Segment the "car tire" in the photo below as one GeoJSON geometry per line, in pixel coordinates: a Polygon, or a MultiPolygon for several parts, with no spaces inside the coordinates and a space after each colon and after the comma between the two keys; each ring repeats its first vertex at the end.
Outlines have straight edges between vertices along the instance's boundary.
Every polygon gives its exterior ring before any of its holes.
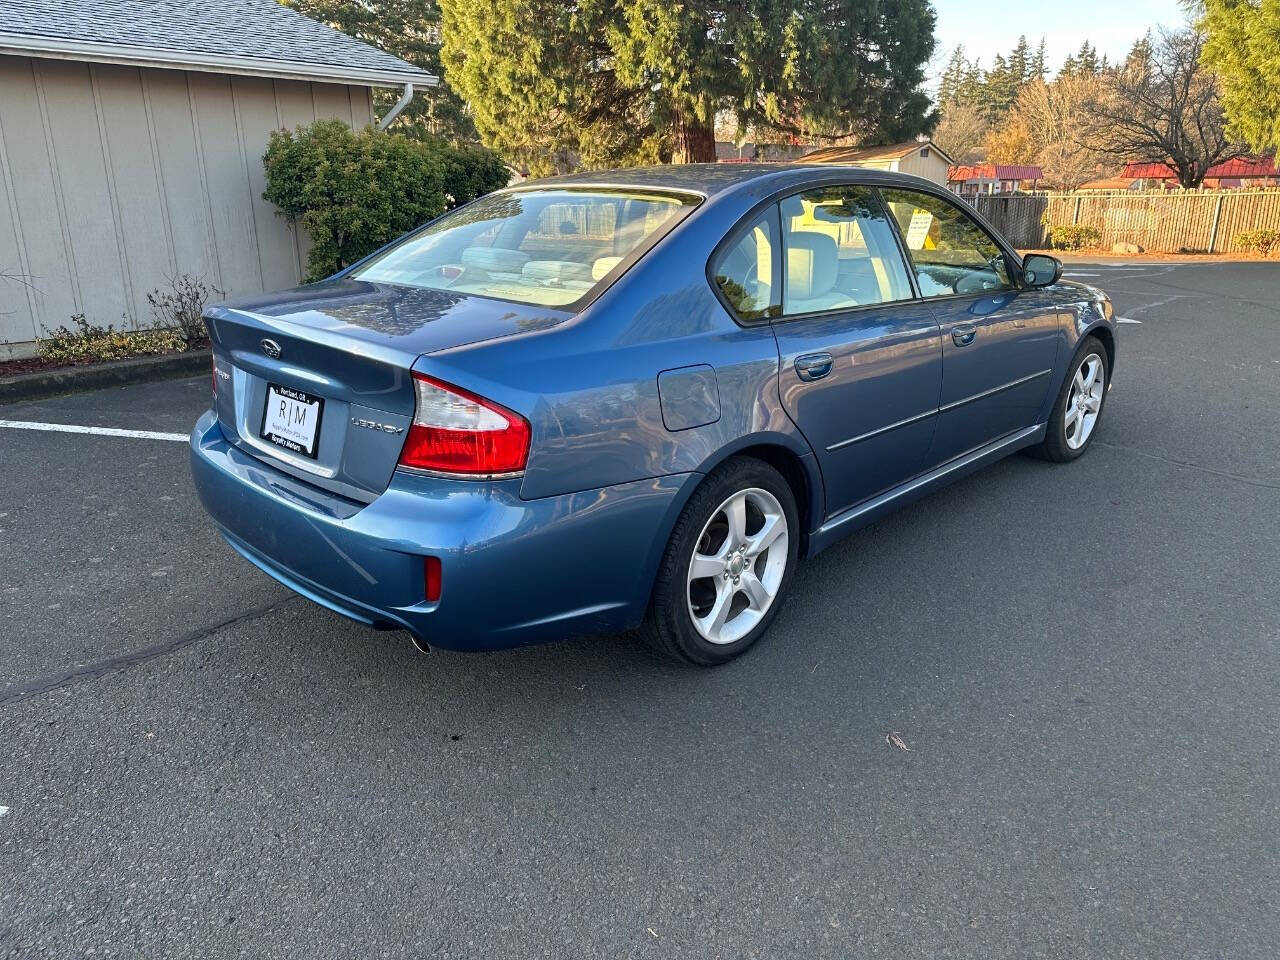
{"type": "Polygon", "coordinates": [[[685,663],[710,666],[728,662],[745,652],[763,635],[779,612],[797,561],[801,533],[795,497],[785,478],[768,463],[749,457],[733,457],[707,475],[686,504],[675,525],[659,568],[642,636],[656,651],[685,663]]]}
{"type": "Polygon", "coordinates": [[[1105,404],[1107,389],[1110,382],[1107,352],[1099,340],[1091,335],[1083,340],[1072,359],[1048,420],[1046,436],[1040,444],[1027,450],[1033,455],[1052,462],[1065,463],[1083,456],[1093,441],[1105,404]],[[1088,383],[1082,392],[1082,385],[1088,383]]]}

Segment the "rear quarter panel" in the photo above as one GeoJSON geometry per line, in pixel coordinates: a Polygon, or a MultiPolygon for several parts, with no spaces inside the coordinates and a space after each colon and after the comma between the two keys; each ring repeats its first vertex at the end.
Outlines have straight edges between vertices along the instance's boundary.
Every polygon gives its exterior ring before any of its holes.
{"type": "Polygon", "coordinates": [[[710,289],[704,270],[714,245],[755,201],[750,193],[727,200],[707,201],[677,229],[575,319],[553,330],[431,354],[419,359],[416,368],[446,380],[454,379],[528,416],[532,427],[531,451],[521,493],[530,499],[630,482],[638,479],[706,470],[748,443],[773,442],[803,456],[811,452],[780,405],[777,388],[778,350],[769,325],[742,328],[731,319],[710,289]],[[714,371],[720,410],[719,419],[684,429],[668,429],[659,394],[659,376],[664,372],[703,364],[714,371]]]}

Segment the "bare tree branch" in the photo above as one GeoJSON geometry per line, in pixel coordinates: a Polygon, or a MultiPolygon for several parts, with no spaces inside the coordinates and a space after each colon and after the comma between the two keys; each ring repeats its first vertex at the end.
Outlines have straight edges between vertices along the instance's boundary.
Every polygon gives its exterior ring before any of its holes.
{"type": "Polygon", "coordinates": [[[1244,146],[1228,139],[1215,76],[1200,63],[1205,36],[1195,27],[1172,31],[1160,30],[1158,42],[1140,55],[1134,56],[1108,76],[1106,90],[1090,105],[1096,149],[1126,160],[1167,164],[1184,188],[1199,188],[1210,167],[1243,154],[1244,146]]]}
{"type": "Polygon", "coordinates": [[[933,140],[959,164],[975,163],[983,156],[983,141],[988,131],[988,124],[977,107],[952,101],[941,108],[939,123],[933,134],[933,140]]]}

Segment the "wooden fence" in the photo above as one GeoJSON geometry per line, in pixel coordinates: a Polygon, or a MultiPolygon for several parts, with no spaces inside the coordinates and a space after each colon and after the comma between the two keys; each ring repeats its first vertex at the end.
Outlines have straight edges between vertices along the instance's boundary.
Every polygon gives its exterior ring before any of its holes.
{"type": "Polygon", "coordinates": [[[1146,251],[1230,253],[1239,250],[1233,239],[1240,233],[1258,229],[1280,229],[1280,190],[1240,190],[1163,192],[1051,193],[1039,194],[981,195],[975,198],[977,210],[990,220],[1015,246],[1025,249],[1045,248],[1050,227],[1077,224],[1095,226],[1102,234],[1101,248],[1107,250],[1119,242],[1136,244],[1146,251]]]}

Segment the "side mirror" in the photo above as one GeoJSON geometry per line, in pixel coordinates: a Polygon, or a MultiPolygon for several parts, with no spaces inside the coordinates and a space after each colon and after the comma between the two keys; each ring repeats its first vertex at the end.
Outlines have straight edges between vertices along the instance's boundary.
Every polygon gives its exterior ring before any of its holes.
{"type": "Polygon", "coordinates": [[[1048,255],[1032,254],[1025,257],[1023,261],[1023,278],[1027,285],[1033,287],[1045,287],[1051,285],[1060,279],[1063,267],[1062,262],[1056,258],[1048,255]]]}

